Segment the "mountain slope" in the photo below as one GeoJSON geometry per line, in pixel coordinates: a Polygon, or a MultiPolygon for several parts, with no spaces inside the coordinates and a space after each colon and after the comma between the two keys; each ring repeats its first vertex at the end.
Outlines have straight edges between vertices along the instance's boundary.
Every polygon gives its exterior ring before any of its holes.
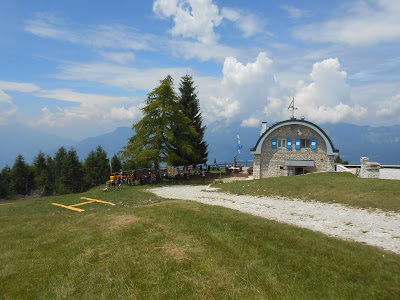
{"type": "MultiPolygon", "coordinates": [[[[85,159],[90,151],[101,145],[110,158],[125,146],[128,140],[134,133],[132,129],[127,127],[120,127],[113,131],[102,135],[85,139],[77,143],[69,140],[42,133],[20,126],[8,127],[0,125],[0,137],[3,147],[0,148],[0,169],[6,165],[12,166],[17,155],[22,153],[27,163],[32,163],[33,158],[41,151],[53,155],[61,145],[69,148],[71,144],[76,150],[81,160],[85,159]]],[[[371,160],[384,164],[400,164],[400,125],[380,127],[360,126],[343,123],[337,124],[323,124],[319,127],[329,130],[335,148],[340,149],[340,156],[351,163],[359,164],[361,156],[368,156],[371,160]]],[[[227,127],[222,127],[217,122],[206,127],[205,138],[208,144],[208,163],[213,163],[215,158],[219,163],[232,164],[235,154],[240,161],[253,160],[250,150],[256,143],[259,137],[260,128],[242,128],[239,123],[234,123],[227,127]],[[239,134],[242,146],[241,154],[237,155],[237,134],[239,134]]]]}

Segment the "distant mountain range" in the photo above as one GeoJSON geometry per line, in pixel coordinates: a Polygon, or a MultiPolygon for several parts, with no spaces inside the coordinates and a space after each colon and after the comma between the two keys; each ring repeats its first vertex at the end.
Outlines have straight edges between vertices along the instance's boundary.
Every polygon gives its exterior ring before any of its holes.
{"type": "MultiPolygon", "coordinates": [[[[17,155],[22,153],[26,162],[31,163],[40,150],[47,154],[53,155],[62,145],[68,149],[72,146],[76,149],[80,159],[85,159],[90,151],[101,145],[110,158],[122,148],[133,134],[133,129],[126,127],[121,127],[112,132],[94,137],[87,138],[77,143],[70,140],[38,132],[29,128],[18,126],[8,127],[0,125],[0,137],[3,145],[0,149],[0,169],[6,165],[12,166],[17,155]]],[[[379,127],[361,126],[343,123],[337,124],[324,124],[319,127],[328,130],[335,148],[339,149],[341,158],[355,164],[359,164],[361,156],[368,156],[373,161],[383,164],[400,164],[400,125],[379,127]]],[[[227,127],[221,127],[216,123],[207,127],[205,138],[208,144],[209,162],[213,163],[215,158],[220,163],[232,164],[235,154],[240,161],[253,160],[250,150],[256,143],[260,134],[260,128],[246,128],[240,127],[240,123],[234,123],[227,127]],[[237,137],[238,133],[242,145],[241,154],[237,155],[237,137]]]]}

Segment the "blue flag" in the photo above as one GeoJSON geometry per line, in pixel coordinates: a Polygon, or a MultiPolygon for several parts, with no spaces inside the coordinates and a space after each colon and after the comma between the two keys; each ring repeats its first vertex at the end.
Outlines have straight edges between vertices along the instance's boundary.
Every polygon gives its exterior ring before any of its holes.
{"type": "Polygon", "coordinates": [[[238,154],[241,154],[242,145],[239,137],[239,134],[237,134],[237,148],[238,154]]]}

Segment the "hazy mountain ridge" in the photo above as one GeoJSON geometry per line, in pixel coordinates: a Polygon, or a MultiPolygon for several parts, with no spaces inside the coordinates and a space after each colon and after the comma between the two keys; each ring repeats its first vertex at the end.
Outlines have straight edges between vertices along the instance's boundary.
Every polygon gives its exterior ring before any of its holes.
{"type": "MultiPolygon", "coordinates": [[[[42,133],[20,126],[8,127],[0,126],[0,138],[4,143],[0,150],[0,168],[7,164],[12,166],[17,155],[22,153],[27,163],[32,163],[33,159],[41,150],[47,154],[53,155],[61,145],[68,149],[73,146],[82,160],[86,158],[90,151],[101,145],[110,158],[123,147],[134,133],[130,127],[120,127],[113,131],[94,137],[87,138],[77,143],[70,140],[42,133]]],[[[372,161],[376,161],[382,164],[400,164],[400,125],[376,127],[355,125],[343,123],[336,124],[324,124],[319,127],[329,130],[333,145],[338,149],[343,160],[358,164],[361,156],[368,156],[372,161]]],[[[234,123],[227,127],[220,127],[220,124],[215,123],[207,126],[205,138],[208,144],[208,161],[212,163],[215,159],[219,162],[232,163],[235,154],[239,160],[253,160],[250,150],[256,143],[260,135],[260,128],[242,128],[239,123],[234,123]],[[242,144],[241,154],[237,155],[237,137],[238,133],[242,144]]]]}

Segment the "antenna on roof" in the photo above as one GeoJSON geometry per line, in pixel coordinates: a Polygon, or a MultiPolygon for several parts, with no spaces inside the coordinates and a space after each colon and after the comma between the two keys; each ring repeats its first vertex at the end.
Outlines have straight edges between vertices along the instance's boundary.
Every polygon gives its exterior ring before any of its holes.
{"type": "Polygon", "coordinates": [[[288,110],[291,110],[291,119],[296,119],[295,114],[295,110],[299,109],[297,107],[296,109],[294,102],[294,97],[290,104],[288,108],[288,110]]]}

